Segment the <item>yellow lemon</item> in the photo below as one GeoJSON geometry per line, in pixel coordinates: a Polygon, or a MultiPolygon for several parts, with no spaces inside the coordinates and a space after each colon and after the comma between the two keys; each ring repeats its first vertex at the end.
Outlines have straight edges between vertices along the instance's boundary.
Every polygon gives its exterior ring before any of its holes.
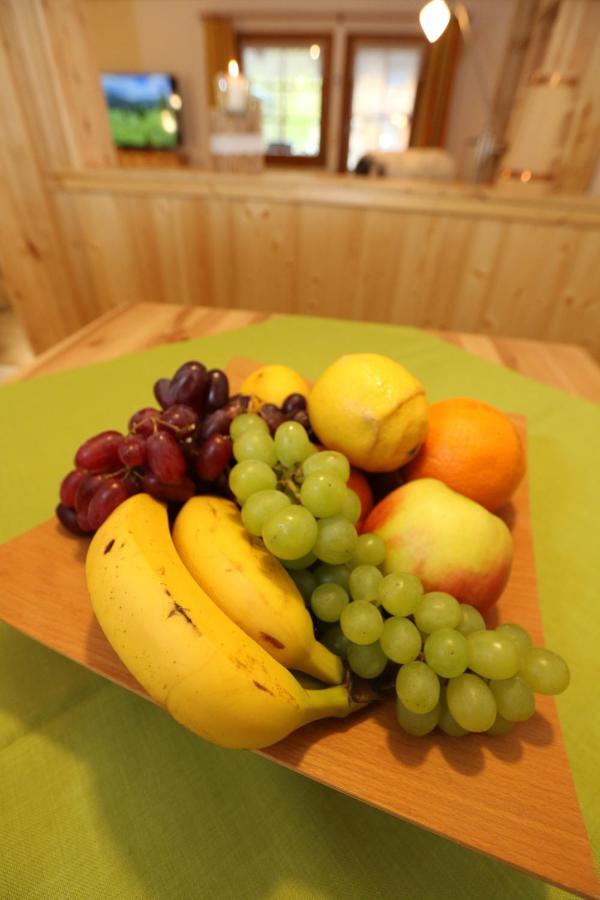
{"type": "Polygon", "coordinates": [[[309,391],[307,383],[296,371],[284,365],[272,364],[263,366],[248,376],[244,381],[240,390],[242,394],[252,395],[258,404],[270,403],[280,406],[290,394],[299,393],[307,398],[309,391]]]}
{"type": "Polygon", "coordinates": [[[426,435],[428,418],[427,403],[423,386],[414,376],[391,358],[373,353],[360,353],[342,356],[326,369],[315,383],[309,397],[308,408],[311,424],[321,442],[327,447],[344,453],[353,465],[370,472],[392,471],[407,463],[416,454],[426,435]]]}

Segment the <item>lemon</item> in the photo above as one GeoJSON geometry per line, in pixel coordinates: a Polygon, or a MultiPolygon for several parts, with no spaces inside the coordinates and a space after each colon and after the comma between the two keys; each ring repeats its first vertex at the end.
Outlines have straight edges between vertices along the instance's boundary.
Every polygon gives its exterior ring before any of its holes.
{"type": "Polygon", "coordinates": [[[299,393],[307,398],[309,391],[307,383],[294,369],[283,365],[271,364],[262,367],[250,374],[244,381],[240,389],[242,394],[251,395],[259,405],[270,403],[280,406],[290,394],[299,393]]]}
{"type": "Polygon", "coordinates": [[[428,418],[427,403],[423,386],[410,372],[389,357],[373,353],[359,353],[342,356],[324,371],[315,383],[309,397],[308,408],[311,424],[321,442],[328,448],[344,453],[353,465],[370,472],[392,471],[407,463],[415,455],[426,436],[428,418]]]}

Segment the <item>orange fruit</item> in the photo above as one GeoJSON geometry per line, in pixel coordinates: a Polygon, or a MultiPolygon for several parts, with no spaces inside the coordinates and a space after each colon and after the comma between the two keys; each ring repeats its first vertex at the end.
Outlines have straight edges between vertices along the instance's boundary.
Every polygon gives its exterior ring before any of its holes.
{"type": "Polygon", "coordinates": [[[373,494],[368,480],[364,474],[352,466],[351,471],[347,486],[357,494],[361,503],[361,514],[356,526],[359,532],[367,516],[370,512],[373,506],[373,494]]]}
{"type": "Polygon", "coordinates": [[[481,401],[465,398],[454,398],[432,404],[429,409],[429,428],[425,441],[416,457],[404,469],[407,479],[436,478],[455,490],[479,503],[493,513],[507,503],[525,473],[526,465],[523,442],[513,423],[503,412],[481,401]]]}

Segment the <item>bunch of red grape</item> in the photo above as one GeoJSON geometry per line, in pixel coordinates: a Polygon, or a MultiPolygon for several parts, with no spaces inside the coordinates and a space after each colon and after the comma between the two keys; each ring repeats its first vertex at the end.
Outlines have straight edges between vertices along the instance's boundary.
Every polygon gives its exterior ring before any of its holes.
{"type": "MultiPolygon", "coordinates": [[[[154,385],[154,395],[159,407],[144,407],[130,416],[127,434],[112,430],[101,432],[85,441],[75,453],[75,468],[66,475],[60,486],[60,502],[56,509],[57,518],[70,531],[79,535],[93,533],[116,507],[134,493],[145,492],[176,508],[195,494],[214,493],[230,496],[228,477],[232,461],[232,442],[229,432],[232,419],[250,409],[251,397],[238,394],[230,396],[228,376],[220,369],[207,370],[201,362],[191,361],[180,366],[171,379],[161,378],[154,385]]],[[[272,434],[283,421],[294,420],[309,428],[305,397],[292,393],[280,407],[266,403],[256,411],[264,418],[272,434]]]]}

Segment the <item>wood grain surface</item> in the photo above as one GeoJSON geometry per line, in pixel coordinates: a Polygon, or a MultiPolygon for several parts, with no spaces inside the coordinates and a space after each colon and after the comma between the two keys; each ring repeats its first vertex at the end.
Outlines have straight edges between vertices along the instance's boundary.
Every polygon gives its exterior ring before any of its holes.
{"type": "MultiPolygon", "coordinates": [[[[405,735],[396,724],[393,703],[385,701],[344,721],[324,720],[302,728],[261,755],[367,803],[584,896],[596,896],[599,890],[591,849],[581,817],[553,698],[539,697],[535,717],[501,738],[471,736],[459,740],[440,734],[421,739],[405,735]]],[[[84,576],[85,541],[69,538],[52,519],[0,548],[0,618],[39,641],[141,696],[148,696],[121,663],[102,634],[91,609],[84,576]]],[[[505,514],[515,540],[515,557],[510,581],[498,605],[490,613],[488,624],[518,620],[541,644],[543,637],[536,585],[527,485],[524,481],[505,514]]],[[[255,364],[238,360],[230,368],[233,386],[255,364]]]]}

